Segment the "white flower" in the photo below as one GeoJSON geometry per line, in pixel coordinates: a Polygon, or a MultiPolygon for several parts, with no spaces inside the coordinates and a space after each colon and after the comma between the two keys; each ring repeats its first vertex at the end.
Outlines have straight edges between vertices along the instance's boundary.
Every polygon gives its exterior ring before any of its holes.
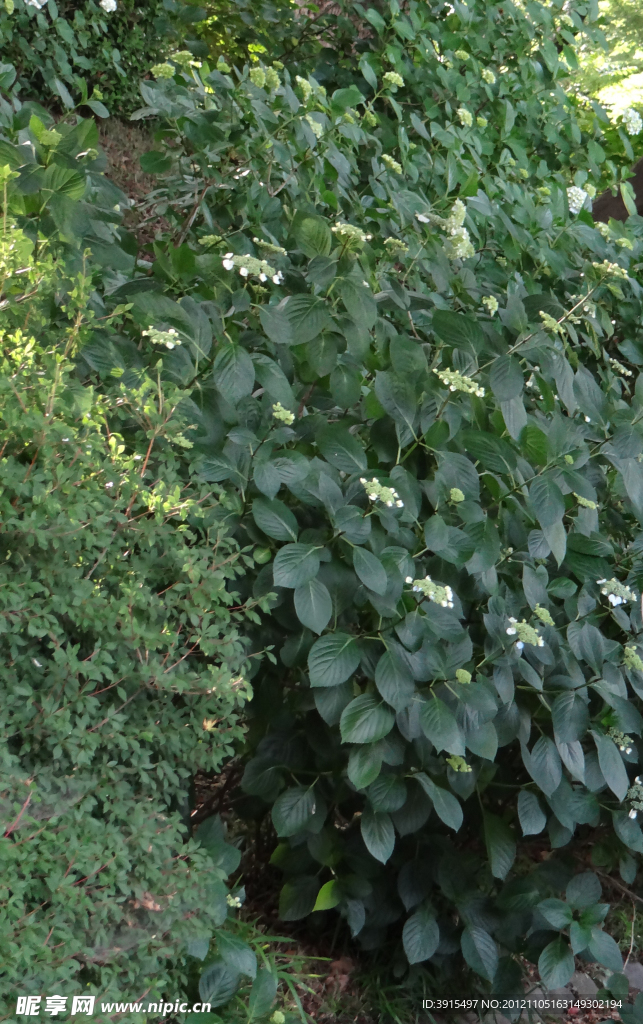
{"type": "Polygon", "coordinates": [[[588,196],[587,192],[577,186],[572,186],[567,189],[567,196],[570,213],[574,215],[578,214],[583,207],[588,196]]]}
{"type": "Polygon", "coordinates": [[[225,258],[222,262],[223,267],[227,270],[231,270],[234,268],[234,264],[232,260],[228,258],[225,258]]]}
{"type": "Polygon", "coordinates": [[[107,13],[112,13],[116,11],[117,7],[117,0],[100,0],[99,6],[107,13]]]}
{"type": "Polygon", "coordinates": [[[105,484],[105,487],[108,489],[112,488],[114,485],[114,483],[110,481],[105,484]]]}
{"type": "Polygon", "coordinates": [[[47,0],[25,0],[26,5],[34,7],[39,10],[43,8],[47,2],[47,0]]]}
{"type": "Polygon", "coordinates": [[[278,285],[282,283],[284,279],[281,271],[278,271],[272,278],[273,283],[277,284],[278,285]]]}
{"type": "Polygon", "coordinates": [[[630,819],[636,819],[637,817],[637,811],[633,809],[629,810],[629,815],[628,815],[630,819]]]}
{"type": "Polygon", "coordinates": [[[637,111],[630,107],[625,110],[622,115],[625,128],[628,134],[632,136],[639,134],[643,128],[643,120],[637,111]]]}
{"type": "Polygon", "coordinates": [[[37,659],[33,658],[32,660],[34,665],[39,668],[43,666],[42,665],[37,659]]]}
{"type": "Polygon", "coordinates": [[[248,267],[242,266],[239,270],[240,275],[244,277],[248,277],[249,273],[248,267]]]}

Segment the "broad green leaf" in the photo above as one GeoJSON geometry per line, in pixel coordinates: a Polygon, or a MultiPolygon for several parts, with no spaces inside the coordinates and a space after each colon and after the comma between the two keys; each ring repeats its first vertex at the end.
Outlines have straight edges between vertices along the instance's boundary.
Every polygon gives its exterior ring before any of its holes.
{"type": "Polygon", "coordinates": [[[567,929],[573,920],[573,912],[571,907],[562,900],[553,898],[543,900],[539,903],[537,908],[545,919],[553,928],[561,930],[567,929]]]}
{"type": "Polygon", "coordinates": [[[361,582],[369,589],[380,595],[386,593],[388,582],[386,570],[378,558],[365,548],[359,547],[354,547],[352,552],[354,569],[361,582]]]}
{"type": "Polygon", "coordinates": [[[539,523],[543,529],[553,526],[561,520],[565,510],[565,503],[560,489],[550,475],[536,478],[531,485],[529,491],[530,501],[539,523]]]}
{"type": "Polygon", "coordinates": [[[344,305],[349,315],[357,322],[363,324],[368,330],[372,327],[377,317],[377,306],[372,293],[366,282],[353,278],[347,278],[342,281],[340,291],[344,305]]]}
{"type": "Polygon", "coordinates": [[[417,406],[413,385],[406,380],[400,378],[396,375],[389,372],[377,371],[375,383],[375,393],[382,406],[395,422],[412,430],[417,410],[417,406]]]}
{"type": "Polygon", "coordinates": [[[268,337],[277,345],[291,345],[299,343],[294,336],[290,320],[285,307],[280,302],[279,306],[271,306],[263,305],[259,307],[259,315],[262,327],[268,337]]]}
{"type": "Polygon", "coordinates": [[[298,246],[307,257],[312,258],[319,255],[326,256],[330,253],[332,244],[332,237],[330,229],[327,223],[323,218],[315,216],[307,216],[296,222],[294,230],[295,237],[298,246]]]}
{"type": "Polygon", "coordinates": [[[279,902],[279,918],[284,921],[295,921],[300,920],[312,912],[319,888],[319,882],[316,877],[307,875],[296,875],[282,887],[279,902]]]}
{"type": "Polygon", "coordinates": [[[522,789],[518,796],[518,813],[523,835],[532,835],[539,834],[544,829],[547,819],[545,814],[541,807],[536,794],[526,789],[522,789]]]}
{"type": "Polygon", "coordinates": [[[431,741],[438,751],[445,750],[452,754],[464,756],[465,750],[463,738],[454,716],[447,706],[439,697],[429,696],[423,703],[420,710],[420,724],[425,736],[431,741]]]}
{"type": "Polygon", "coordinates": [[[357,369],[341,363],[332,371],[330,379],[330,390],[334,400],[340,408],[347,409],[356,404],[359,400],[361,395],[362,379],[357,369]]]}
{"type": "Polygon", "coordinates": [[[484,335],[481,327],[476,321],[465,315],[447,310],[438,309],[434,314],[432,323],[433,329],[441,340],[456,348],[476,351],[484,345],[484,335]]]}
{"type": "Polygon", "coordinates": [[[329,910],[337,906],[341,900],[341,892],[339,883],[336,879],[332,879],[324,884],[320,889],[316,899],[313,911],[329,910]]]}
{"type": "Polygon", "coordinates": [[[337,509],[334,514],[334,522],[337,530],[350,542],[354,544],[362,544],[368,540],[371,532],[371,519],[366,517],[362,509],[354,505],[345,505],[337,509]]]}
{"type": "Polygon", "coordinates": [[[560,936],[545,947],[540,955],[538,962],[538,968],[541,980],[548,989],[560,989],[568,983],[575,969],[574,958],[566,939],[560,936]]]}
{"type": "Polygon", "coordinates": [[[516,854],[516,845],[514,835],[509,826],[503,819],[485,811],[484,816],[484,827],[485,841],[492,874],[497,878],[502,879],[506,877],[514,862],[516,854]]]}
{"type": "Polygon", "coordinates": [[[491,388],[498,401],[505,402],[521,396],[524,382],[519,360],[514,357],[505,355],[496,358],[493,363],[489,372],[491,388]]]}
{"type": "Polygon", "coordinates": [[[221,929],[216,935],[217,947],[220,954],[225,962],[231,969],[252,979],[256,978],[257,968],[257,958],[250,946],[241,939],[221,929]]]}
{"type": "Polygon", "coordinates": [[[223,396],[232,406],[251,392],[255,379],[255,368],[249,355],[243,347],[233,344],[227,344],[220,348],[215,358],[212,371],[214,382],[223,396]]]}
{"type": "Polygon", "coordinates": [[[560,757],[555,745],[549,737],[543,735],[538,739],[530,755],[527,749],[523,747],[523,760],[528,771],[532,778],[544,793],[549,797],[557,788],[560,783],[562,771],[560,757]]]}
{"type": "Polygon", "coordinates": [[[620,950],[614,939],[602,929],[595,927],[592,930],[592,937],[588,947],[589,951],[596,960],[613,972],[617,973],[623,971],[623,962],[620,950]]]}
{"type": "Polygon", "coordinates": [[[259,970],[253,983],[248,999],[248,1022],[253,1021],[267,1013],[270,1009],[275,1000],[278,986],[278,978],[268,966],[264,965],[259,970]]]}
{"type": "Polygon", "coordinates": [[[616,745],[609,737],[596,731],[591,731],[597,748],[600,769],[607,784],[620,802],[625,798],[629,785],[628,776],[622,758],[616,745]]]}
{"type": "Polygon", "coordinates": [[[329,592],[323,583],[317,579],[313,579],[295,589],[294,598],[295,611],[300,622],[317,634],[321,634],[331,618],[332,612],[332,602],[329,592]]]}
{"type": "Polygon", "coordinates": [[[414,680],[408,668],[401,658],[389,649],[379,659],[375,673],[375,681],[379,692],[386,702],[392,706],[396,712],[404,710],[412,700],[415,690],[414,680]]]}
{"type": "Polygon", "coordinates": [[[199,994],[202,1000],[209,1003],[214,1008],[227,1003],[232,997],[238,988],[240,976],[238,971],[232,968],[222,959],[218,959],[206,967],[201,974],[199,981],[199,994]]]}
{"type": "Polygon", "coordinates": [[[362,815],[360,823],[362,837],[368,850],[374,858],[384,864],[389,860],[395,845],[395,832],[390,816],[384,812],[376,812],[367,806],[362,815]]]}
{"type": "Polygon", "coordinates": [[[318,549],[310,545],[293,543],[286,545],[278,551],[273,564],[273,576],[275,585],[288,588],[296,588],[302,586],[316,576],[319,570],[319,558],[318,549]]]}
{"type": "Polygon", "coordinates": [[[403,944],[408,963],[413,964],[430,959],[436,951],[439,941],[439,927],[432,913],[425,908],[420,908],[406,921],[403,930],[403,944]]]}
{"type": "Polygon", "coordinates": [[[506,440],[484,431],[464,430],[461,434],[462,441],[471,457],[481,462],[484,468],[503,474],[507,474],[515,470],[517,461],[516,453],[506,440]]]}
{"type": "Polygon", "coordinates": [[[318,447],[328,462],[337,469],[350,474],[364,473],[367,468],[366,456],[363,448],[356,438],[346,428],[339,424],[331,424],[320,431],[316,439],[318,447]]]}
{"type": "Polygon", "coordinates": [[[285,310],[289,320],[292,332],[293,344],[298,345],[311,341],[331,325],[330,317],[323,299],[309,295],[301,294],[289,297],[285,310]]]}
{"type": "Polygon", "coordinates": [[[336,686],[348,679],[353,673],[359,664],[360,656],[359,648],[354,637],[339,632],[321,638],[313,644],[308,657],[308,664],[311,686],[331,687],[336,686]]]}
{"type": "Polygon", "coordinates": [[[258,527],[268,536],[277,540],[288,541],[297,541],[298,527],[297,522],[293,514],[284,503],[278,500],[267,500],[263,498],[258,498],[253,502],[252,509],[253,517],[258,527]]]}
{"type": "Polygon", "coordinates": [[[340,730],[343,742],[359,743],[360,744],[371,743],[381,739],[391,731],[394,723],[394,714],[388,707],[371,694],[363,694],[351,701],[342,714],[340,722],[340,730]]]}
{"type": "Polygon", "coordinates": [[[471,925],[465,928],[461,936],[461,946],[464,957],[469,966],[477,973],[489,981],[493,981],[498,965],[498,952],[496,944],[490,934],[481,927],[471,925]]]}
{"type": "Polygon", "coordinates": [[[275,802],[272,809],[272,820],[278,836],[290,836],[302,831],[310,822],[314,813],[315,805],[315,795],[312,787],[299,786],[290,788],[282,793],[275,802]]]}
{"type": "Polygon", "coordinates": [[[566,901],[575,909],[580,909],[591,906],[600,900],[602,893],[602,889],[601,884],[597,876],[594,872],[589,871],[575,875],[570,881],[567,886],[566,893],[566,901]]]}
{"type": "Polygon", "coordinates": [[[442,787],[437,785],[424,773],[420,772],[415,775],[416,779],[430,798],[438,817],[451,828],[458,831],[462,824],[463,818],[462,806],[454,795],[442,787]]]}
{"type": "Polygon", "coordinates": [[[354,747],[350,752],[347,769],[348,778],[357,790],[365,789],[377,779],[381,771],[382,755],[377,744],[354,747]]]}

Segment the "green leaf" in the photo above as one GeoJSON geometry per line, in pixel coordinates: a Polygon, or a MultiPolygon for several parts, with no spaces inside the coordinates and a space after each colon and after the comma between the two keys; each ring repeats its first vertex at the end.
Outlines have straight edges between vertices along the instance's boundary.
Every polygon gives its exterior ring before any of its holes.
{"type": "Polygon", "coordinates": [[[353,566],[358,577],[365,586],[376,593],[382,595],[386,593],[388,582],[386,570],[378,558],[365,548],[354,547],[352,551],[353,559],[353,566]]]}
{"type": "Polygon", "coordinates": [[[522,396],[524,380],[520,364],[515,357],[504,355],[495,359],[490,370],[490,384],[494,395],[501,403],[522,396]]]}
{"type": "Polygon", "coordinates": [[[253,502],[252,513],[256,524],[266,535],[277,540],[286,541],[296,541],[298,534],[298,525],[294,515],[283,502],[276,500],[267,500],[263,498],[258,498],[253,502]]]}
{"type": "Polygon", "coordinates": [[[275,586],[290,588],[300,587],[315,577],[319,570],[320,563],[318,549],[310,545],[302,544],[287,544],[277,552],[273,565],[273,575],[275,586]]]}
{"type": "Polygon", "coordinates": [[[602,889],[601,884],[597,876],[594,872],[589,871],[578,874],[573,877],[567,885],[566,894],[566,901],[575,909],[580,909],[591,906],[600,900],[602,893],[602,889]]]}
{"type": "Polygon", "coordinates": [[[619,751],[614,742],[608,736],[595,731],[591,731],[597,748],[599,765],[604,778],[608,786],[620,802],[625,798],[629,785],[628,775],[619,751]]]}
{"type": "Polygon", "coordinates": [[[213,379],[218,389],[226,400],[233,405],[252,391],[255,379],[255,370],[252,360],[246,350],[240,346],[233,344],[227,344],[219,349],[213,364],[213,379]]]}
{"type": "Polygon", "coordinates": [[[461,947],[465,960],[474,971],[489,981],[493,981],[498,965],[498,953],[496,945],[490,934],[482,928],[477,926],[467,926],[461,934],[461,947]]]}
{"type": "Polygon", "coordinates": [[[486,469],[503,474],[510,473],[515,470],[517,463],[516,453],[508,442],[503,439],[484,431],[463,430],[460,435],[467,451],[474,459],[479,460],[486,469]]]}
{"type": "Polygon", "coordinates": [[[348,429],[340,424],[331,424],[321,430],[316,439],[318,447],[328,462],[338,470],[351,474],[364,473],[367,468],[367,459],[363,448],[355,437],[349,433],[348,429]]]}
{"type": "Polygon", "coordinates": [[[341,283],[340,292],[345,308],[352,319],[361,324],[367,329],[371,329],[377,317],[377,306],[372,293],[365,282],[351,278],[347,278],[341,283]]]}
{"type": "Polygon", "coordinates": [[[516,854],[516,845],[514,836],[508,824],[497,816],[484,812],[484,825],[485,841],[491,869],[493,876],[500,879],[504,879],[513,865],[516,854]]]}
{"type": "Polygon", "coordinates": [[[559,899],[552,898],[543,900],[539,903],[537,908],[545,919],[553,928],[561,930],[567,929],[573,920],[573,915],[572,908],[566,903],[559,899]]]}
{"type": "Polygon", "coordinates": [[[307,216],[297,221],[294,227],[294,233],[298,248],[308,257],[312,258],[319,255],[326,256],[330,253],[332,245],[332,236],[329,226],[323,218],[315,216],[307,216]]]}
{"type": "Polygon", "coordinates": [[[541,980],[548,989],[559,989],[564,987],[569,981],[575,969],[574,958],[566,940],[561,935],[545,947],[540,955],[538,962],[538,968],[541,980]]]}
{"type": "Polygon", "coordinates": [[[399,656],[391,650],[387,650],[379,659],[375,673],[375,682],[379,692],[386,702],[392,706],[396,712],[403,711],[410,703],[416,690],[413,678],[408,668],[399,656]]]}
{"type": "Polygon", "coordinates": [[[448,345],[461,349],[477,352],[484,344],[484,334],[478,322],[462,314],[446,310],[436,310],[433,315],[432,325],[435,333],[448,345]]]}
{"type": "Polygon", "coordinates": [[[342,741],[361,744],[374,742],[381,739],[389,733],[393,727],[394,721],[394,713],[374,696],[370,694],[362,694],[351,701],[342,714],[340,721],[340,729],[342,741]]]}
{"type": "Polygon", "coordinates": [[[278,345],[293,345],[299,343],[295,339],[290,320],[285,307],[280,302],[279,306],[270,306],[264,305],[259,307],[259,316],[262,327],[269,339],[278,345]]]}
{"type": "Polygon", "coordinates": [[[334,514],[334,522],[337,529],[348,541],[354,544],[362,544],[369,539],[371,531],[371,519],[366,517],[362,509],[353,505],[346,505],[337,509],[334,514]]]}
{"type": "Polygon", "coordinates": [[[273,974],[271,969],[264,965],[258,972],[252,986],[248,1000],[248,1021],[252,1021],[266,1014],[273,1004],[277,994],[278,982],[277,976],[273,974]]]}
{"type": "Polygon", "coordinates": [[[278,836],[291,836],[305,829],[311,820],[315,809],[315,797],[313,789],[309,787],[298,786],[285,790],[277,799],[272,808],[272,820],[278,836]]]}
{"type": "Polygon", "coordinates": [[[311,341],[323,331],[331,326],[331,320],[324,300],[314,296],[302,294],[289,297],[285,309],[291,328],[294,345],[300,345],[311,341]]]}
{"type": "Polygon", "coordinates": [[[326,586],[317,579],[313,579],[295,589],[294,598],[295,611],[300,622],[314,633],[321,634],[331,618],[332,612],[332,601],[326,586]]]}
{"type": "Polygon", "coordinates": [[[534,746],[530,756],[527,750],[523,748],[523,760],[532,778],[544,793],[549,796],[558,788],[562,774],[560,756],[553,741],[547,736],[541,736],[534,746]]]}
{"type": "Polygon", "coordinates": [[[339,883],[336,879],[332,879],[324,884],[320,889],[316,899],[313,911],[320,911],[332,909],[340,903],[342,896],[339,883]]]}
{"type": "Polygon", "coordinates": [[[407,959],[410,964],[420,963],[431,958],[437,949],[439,942],[439,928],[434,916],[427,908],[420,908],[406,921],[403,930],[403,946],[407,959]]]}
{"type": "Polygon", "coordinates": [[[592,930],[592,937],[588,947],[589,951],[593,957],[611,971],[617,973],[623,971],[623,962],[620,950],[614,939],[602,929],[595,927],[592,930]]]}
{"type": "Polygon", "coordinates": [[[550,476],[541,476],[532,482],[529,491],[530,501],[537,519],[543,529],[553,526],[561,520],[565,511],[565,502],[559,487],[550,476]]]}
{"type": "Polygon", "coordinates": [[[315,876],[300,875],[294,877],[291,881],[286,883],[281,890],[279,904],[279,918],[284,921],[295,921],[300,920],[312,912],[320,884],[315,876]]]}
{"type": "Polygon", "coordinates": [[[362,379],[357,369],[341,363],[332,372],[330,378],[330,390],[334,400],[340,408],[347,409],[355,405],[359,400],[361,395],[362,379]]]}
{"type": "Polygon", "coordinates": [[[308,657],[308,664],[311,686],[331,687],[336,686],[348,679],[359,665],[360,657],[359,647],[354,637],[340,632],[320,638],[313,644],[308,657]]]}
{"type": "Polygon", "coordinates": [[[546,816],[541,807],[536,794],[526,789],[522,789],[518,796],[518,813],[523,835],[535,835],[540,833],[544,829],[547,820],[546,816]]]}
{"type": "Polygon", "coordinates": [[[384,864],[391,858],[395,844],[395,832],[390,816],[384,812],[376,812],[367,806],[362,815],[360,824],[362,837],[368,850],[375,859],[384,864]]]}
{"type": "Polygon", "coordinates": [[[140,156],[139,161],[142,170],[147,174],[161,174],[170,170],[173,165],[172,159],[166,155],[164,151],[150,150],[140,156]]]}
{"type": "Polygon", "coordinates": [[[252,979],[256,978],[257,970],[257,959],[255,954],[248,944],[239,938],[223,930],[219,930],[216,935],[217,947],[224,961],[231,969],[252,979]]]}
{"type": "Polygon", "coordinates": [[[199,994],[202,1000],[209,1003],[214,1008],[225,1004],[234,996],[239,984],[239,972],[227,965],[223,960],[219,959],[207,966],[202,973],[199,980],[199,994]]]}
{"type": "Polygon", "coordinates": [[[455,796],[447,790],[437,785],[424,773],[420,772],[414,776],[431,800],[438,816],[443,822],[456,831],[460,830],[463,820],[463,813],[461,805],[455,796]]]}
{"type": "Polygon", "coordinates": [[[378,746],[374,744],[355,747],[350,752],[347,769],[348,778],[357,790],[365,789],[377,779],[381,771],[382,755],[378,746]]]}
{"type": "Polygon", "coordinates": [[[420,711],[420,723],[423,733],[433,744],[438,752],[444,750],[457,755],[464,756],[465,750],[463,738],[454,716],[442,700],[432,695],[423,702],[420,711]]]}
{"type": "Polygon", "coordinates": [[[378,371],[376,375],[375,386],[375,394],[384,409],[395,422],[412,429],[417,410],[417,406],[413,387],[410,383],[399,378],[393,373],[378,371]]]}

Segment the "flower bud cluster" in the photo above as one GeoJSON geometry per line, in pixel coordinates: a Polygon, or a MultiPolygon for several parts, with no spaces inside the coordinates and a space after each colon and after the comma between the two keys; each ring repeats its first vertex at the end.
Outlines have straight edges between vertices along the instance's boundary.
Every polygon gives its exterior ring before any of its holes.
{"type": "Polygon", "coordinates": [[[609,580],[603,579],[596,581],[597,585],[601,586],[601,594],[608,597],[609,602],[614,608],[624,603],[636,600],[637,596],[635,592],[615,578],[609,580]]]}
{"type": "Polygon", "coordinates": [[[629,755],[632,753],[633,746],[633,741],[631,737],[614,727],[612,727],[607,730],[607,736],[615,743],[619,750],[629,755]]]}
{"type": "Polygon", "coordinates": [[[305,119],[310,128],[317,139],[321,137],[323,133],[323,125],[318,121],[310,113],[305,115],[305,119]]]}
{"type": "Polygon", "coordinates": [[[166,331],[151,327],[148,329],[143,331],[141,335],[149,337],[153,344],[164,345],[167,349],[171,350],[182,345],[181,341],[176,330],[172,328],[166,331]]]}
{"type": "Polygon", "coordinates": [[[296,83],[300,88],[303,96],[304,103],[306,104],[310,98],[313,92],[313,88],[309,81],[297,75],[295,79],[296,83]]]}
{"type": "Polygon", "coordinates": [[[381,158],[386,167],[396,173],[401,174],[403,173],[403,169],[401,164],[388,154],[383,154],[381,158]]]}
{"type": "Polygon", "coordinates": [[[588,193],[583,189],[577,186],[572,186],[567,189],[567,196],[569,209],[571,214],[575,215],[579,213],[583,207],[588,196],[588,193]]]}
{"type": "Polygon", "coordinates": [[[624,376],[630,377],[633,376],[633,372],[624,366],[617,360],[614,358],[610,358],[609,361],[610,366],[617,372],[624,376]]]}
{"type": "Polygon", "coordinates": [[[461,489],[454,487],[450,489],[450,501],[457,504],[465,500],[465,496],[461,489]]]}
{"type": "Polygon", "coordinates": [[[483,296],[481,300],[482,304],[486,307],[490,315],[493,316],[497,311],[499,307],[498,300],[493,296],[483,296]]]}
{"type": "Polygon", "coordinates": [[[526,620],[519,621],[513,617],[509,617],[510,626],[506,630],[506,634],[510,636],[518,635],[518,639],[515,645],[518,650],[522,650],[525,644],[540,647],[544,647],[544,641],[536,629],[527,623],[526,620]]]}
{"type": "Polygon", "coordinates": [[[564,330],[563,325],[557,321],[554,317],[544,311],[540,311],[540,316],[543,322],[543,326],[554,333],[563,334],[564,330]]]}
{"type": "Polygon", "coordinates": [[[272,412],[274,419],[275,419],[289,426],[294,422],[295,418],[294,414],[290,411],[283,407],[281,403],[278,402],[272,406],[272,412]]]}
{"type": "Polygon", "coordinates": [[[457,755],[453,755],[446,758],[446,762],[455,772],[464,773],[469,773],[473,770],[463,757],[457,755]]]}
{"type": "Polygon", "coordinates": [[[375,478],[368,480],[365,478],[360,478],[360,482],[367,491],[368,498],[372,501],[380,500],[388,507],[394,507],[402,508],[404,504],[400,498],[398,492],[391,488],[383,485],[375,478]]]}
{"type": "Polygon", "coordinates": [[[470,55],[468,52],[461,50],[456,50],[454,54],[456,58],[466,61],[470,59],[470,55]]]}
{"type": "Polygon", "coordinates": [[[537,603],[533,611],[543,624],[553,626],[555,625],[554,621],[550,613],[547,609],[537,603]]]}
{"type": "Polygon", "coordinates": [[[643,777],[637,776],[634,781],[634,784],[627,790],[627,798],[631,804],[631,808],[629,812],[629,817],[634,820],[637,816],[637,812],[643,811],[643,777]]]}
{"type": "Polygon", "coordinates": [[[605,259],[602,263],[596,262],[592,262],[592,267],[599,271],[602,271],[605,276],[625,280],[628,278],[628,274],[626,270],[616,263],[612,263],[605,259]]]}
{"type": "Polygon", "coordinates": [[[384,74],[382,81],[385,88],[396,89],[404,86],[404,81],[401,75],[396,72],[388,72],[384,74]]]}
{"type": "Polygon", "coordinates": [[[487,68],[484,68],[481,73],[482,80],[487,84],[492,85],[496,83],[496,77],[493,71],[487,68]]]}
{"type": "Polygon", "coordinates": [[[175,71],[175,67],[167,62],[154,65],[149,69],[155,79],[170,79],[174,77],[175,71]]]}
{"type": "Polygon", "coordinates": [[[469,684],[472,679],[471,673],[464,669],[457,669],[455,674],[457,682],[461,684],[469,684]]]}
{"type": "Polygon", "coordinates": [[[287,250],[284,248],[258,238],[259,237],[253,237],[253,243],[270,254],[287,256],[287,250]]]}
{"type": "Polygon", "coordinates": [[[573,491],[573,494],[577,501],[580,506],[592,510],[596,510],[598,507],[597,503],[580,495],[573,491]]]}
{"type": "Polygon", "coordinates": [[[408,246],[400,240],[391,236],[384,240],[384,245],[391,256],[400,256],[408,254],[408,246]]]}
{"type": "Polygon", "coordinates": [[[434,369],[434,372],[439,378],[442,383],[448,386],[451,392],[460,391],[466,393],[473,394],[479,397],[484,397],[485,393],[485,389],[477,384],[469,377],[454,370],[442,370],[434,369]]]}
{"type": "Polygon", "coordinates": [[[473,116],[469,110],[464,107],[460,107],[457,111],[458,118],[463,126],[467,127],[471,127],[473,123],[473,116]]]}
{"type": "Polygon", "coordinates": [[[226,902],[229,907],[237,909],[241,908],[242,904],[241,898],[228,893],[226,897],[226,902]]]}
{"type": "Polygon", "coordinates": [[[636,647],[632,645],[624,647],[624,652],[623,663],[626,668],[643,673],[643,661],[637,652],[636,647]]]}
{"type": "Polygon", "coordinates": [[[341,242],[351,244],[362,244],[372,239],[372,235],[364,233],[361,229],[354,225],[338,221],[331,229],[332,233],[336,235],[341,242]]]}
{"type": "Polygon", "coordinates": [[[432,581],[431,577],[428,575],[423,579],[414,579],[411,577],[406,577],[406,584],[412,584],[413,592],[420,593],[425,597],[442,607],[449,608],[454,608],[453,595],[453,591],[449,585],[442,586],[432,581]]]}

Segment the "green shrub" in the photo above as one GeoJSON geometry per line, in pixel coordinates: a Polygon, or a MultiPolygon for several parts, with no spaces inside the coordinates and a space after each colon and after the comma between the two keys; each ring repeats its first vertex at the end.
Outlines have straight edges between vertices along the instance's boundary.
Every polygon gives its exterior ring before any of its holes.
{"type": "Polygon", "coordinates": [[[194,15],[194,8],[176,0],[154,0],[143,5],[133,0],[117,0],[116,9],[102,8],[98,0],[48,0],[16,1],[0,11],[0,44],[4,60],[12,63],[17,70],[22,94],[71,108],[79,94],[100,117],[108,116],[103,99],[113,113],[129,114],[136,104],[139,80],[179,42],[184,28],[194,15]]]}
{"type": "Polygon", "coordinates": [[[279,842],[272,859],[286,874],[280,909],[286,921],[336,909],[367,950],[391,941],[397,970],[428,960],[442,977],[456,971],[461,957],[498,992],[520,990],[519,954],[539,963],[542,980],[555,987],[569,979],[575,952],[620,971],[619,949],[601,927],[600,882],[593,872],[577,876],[564,850],[576,834],[593,830],[593,864],[633,880],[643,839],[635,814],[642,671],[640,610],[643,464],[639,372],[643,360],[640,283],[641,221],[595,230],[584,187],[618,182],[629,156],[613,142],[608,162],[601,141],[609,120],[599,107],[580,107],[564,93],[575,38],[591,28],[591,11],[581,3],[560,18],[557,8],[458,4],[450,14],[413,2],[403,14],[393,0],[388,11],[369,9],[352,57],[329,46],[319,54],[317,79],[263,66],[228,74],[208,68],[143,85],[144,114],[161,118],[156,160],[160,208],[177,226],[154,247],[154,276],[120,288],[111,301],[130,294],[133,318],[169,322],[172,308],[155,288],[191,296],[219,319],[213,361],[175,360],[172,371],[199,395],[202,422],[191,437],[207,459],[204,479],[229,482],[244,502],[237,535],[272,550],[273,560],[248,583],[255,595],[276,594],[254,642],[279,656],[256,681],[245,788],[249,817],[270,811],[279,842]],[[528,871],[520,839],[544,832],[555,856],[528,871]]]}
{"type": "MultiPolygon", "coordinates": [[[[110,279],[76,247],[86,229],[102,234],[103,249],[114,248],[114,191],[95,170],[94,123],[62,124],[50,130],[24,106],[4,129],[10,134],[22,124],[22,146],[1,140],[0,315],[2,319],[0,370],[0,644],[3,665],[0,710],[4,740],[0,771],[2,879],[0,883],[2,1012],[14,1016],[17,994],[96,993],[108,1000],[175,998],[190,986],[189,968],[230,912],[227,876],[239,866],[240,852],[226,843],[222,823],[212,817],[190,838],[191,781],[196,771],[216,772],[242,738],[241,707],[249,692],[245,679],[247,647],[240,627],[255,617],[254,602],[238,602],[236,582],[253,557],[229,536],[230,501],[189,472],[194,455],[184,432],[192,425],[188,392],[162,377],[162,360],[121,374],[115,367],[102,389],[77,377],[77,349],[103,346],[117,331],[123,311],[102,317],[94,287],[110,279]]],[[[141,338],[145,344],[172,346],[174,334],[141,338]]]]}

